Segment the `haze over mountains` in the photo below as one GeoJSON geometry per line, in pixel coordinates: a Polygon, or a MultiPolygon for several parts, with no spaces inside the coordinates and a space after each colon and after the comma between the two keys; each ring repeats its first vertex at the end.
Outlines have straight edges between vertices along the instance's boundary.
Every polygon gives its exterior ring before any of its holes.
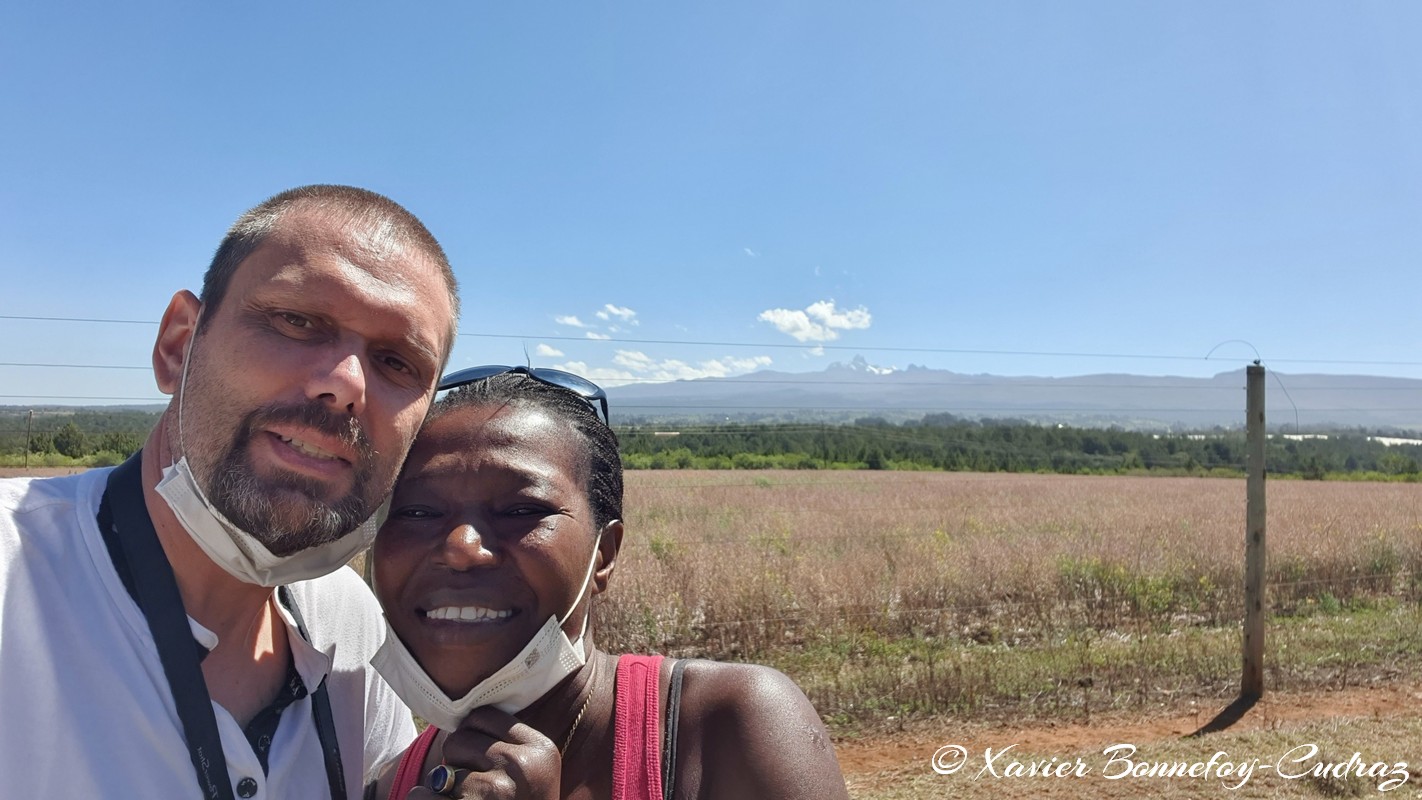
{"type": "MultiPolygon", "coordinates": [[[[1243,368],[1204,378],[1099,374],[1059,378],[1020,376],[971,375],[910,365],[905,371],[875,366],[859,355],[847,363],[837,362],[820,372],[794,373],[767,370],[730,378],[712,378],[655,384],[638,384],[608,388],[615,421],[847,421],[863,417],[880,417],[892,422],[919,419],[928,414],[947,414],[970,419],[1015,419],[1082,426],[1119,426],[1130,429],[1173,430],[1215,427],[1243,428],[1245,413],[1245,372],[1243,368]]],[[[1267,373],[1266,416],[1270,430],[1291,431],[1365,427],[1370,430],[1422,431],[1422,380],[1377,376],[1267,373]]]]}

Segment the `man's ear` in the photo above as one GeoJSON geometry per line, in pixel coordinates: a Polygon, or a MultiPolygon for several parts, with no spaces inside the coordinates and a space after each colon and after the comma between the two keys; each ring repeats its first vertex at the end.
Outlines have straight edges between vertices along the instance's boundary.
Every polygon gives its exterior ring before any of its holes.
{"type": "Polygon", "coordinates": [[[202,302],[189,290],[181,290],[173,296],[160,322],[160,327],[153,351],[153,365],[155,378],[160,391],[171,396],[178,391],[190,341],[196,334],[196,326],[202,302]]]}
{"type": "Polygon", "coordinates": [[[592,578],[593,594],[599,594],[606,590],[615,567],[617,557],[621,549],[624,532],[624,523],[620,520],[615,520],[605,525],[602,531],[598,547],[598,562],[592,578]]]}

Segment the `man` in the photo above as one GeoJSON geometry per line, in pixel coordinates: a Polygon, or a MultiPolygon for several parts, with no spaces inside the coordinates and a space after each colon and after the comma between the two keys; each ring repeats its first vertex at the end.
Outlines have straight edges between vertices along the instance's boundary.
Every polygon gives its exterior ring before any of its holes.
{"type": "Polygon", "coordinates": [[[408,712],[368,666],[383,634],[379,608],[358,576],[340,566],[369,543],[375,520],[427,409],[453,341],[457,304],[456,283],[441,247],[418,220],[388,198],[351,187],[315,186],[284,192],[243,215],[226,236],[205,276],[201,300],[186,290],[175,294],[162,318],[153,354],[156,383],[173,399],[140,453],[120,468],[61,478],[0,481],[0,795],[12,797],[215,798],[356,798],[373,767],[403,749],[415,732],[408,712]]]}

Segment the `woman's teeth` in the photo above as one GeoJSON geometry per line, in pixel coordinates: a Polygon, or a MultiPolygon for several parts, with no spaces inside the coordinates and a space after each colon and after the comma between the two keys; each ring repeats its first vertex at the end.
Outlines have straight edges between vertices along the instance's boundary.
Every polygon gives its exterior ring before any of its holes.
{"type": "Polygon", "coordinates": [[[481,607],[440,607],[425,612],[428,619],[469,621],[494,620],[507,618],[512,615],[512,610],[497,610],[481,607]]]}

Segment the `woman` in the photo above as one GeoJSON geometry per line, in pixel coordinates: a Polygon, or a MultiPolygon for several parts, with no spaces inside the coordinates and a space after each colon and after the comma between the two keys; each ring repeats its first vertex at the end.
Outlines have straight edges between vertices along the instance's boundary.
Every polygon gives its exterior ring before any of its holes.
{"type": "Polygon", "coordinates": [[[492,797],[651,800],[666,798],[846,798],[845,786],[824,726],[805,696],[785,675],[763,666],[611,655],[598,650],[589,624],[592,599],[609,587],[623,539],[621,466],[601,389],[579,377],[553,370],[478,368],[447,377],[440,388],[461,387],[436,403],[408,458],[374,549],[375,587],[393,633],[375,664],[417,713],[434,723],[398,765],[389,765],[368,798],[492,797]]]}

